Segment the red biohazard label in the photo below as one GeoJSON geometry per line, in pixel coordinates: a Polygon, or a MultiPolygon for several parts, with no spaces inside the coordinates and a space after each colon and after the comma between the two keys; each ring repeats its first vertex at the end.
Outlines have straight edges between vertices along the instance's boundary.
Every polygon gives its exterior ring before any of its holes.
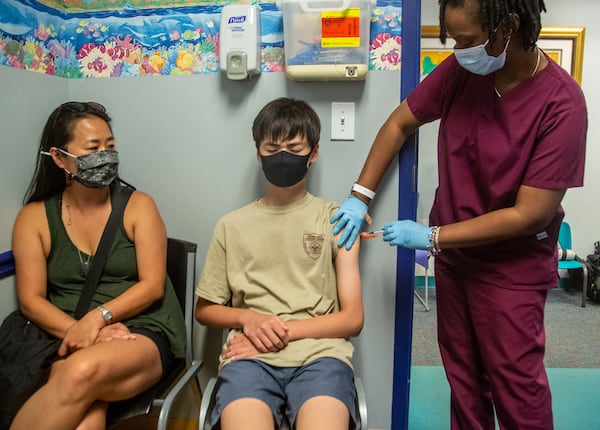
{"type": "Polygon", "coordinates": [[[351,8],[341,11],[330,11],[322,12],[321,17],[321,33],[322,37],[321,42],[322,47],[327,48],[335,48],[356,47],[360,46],[360,8],[351,8]]]}
{"type": "Polygon", "coordinates": [[[357,17],[345,17],[341,18],[322,18],[322,37],[325,38],[354,37],[359,37],[360,33],[360,19],[357,17]]]}

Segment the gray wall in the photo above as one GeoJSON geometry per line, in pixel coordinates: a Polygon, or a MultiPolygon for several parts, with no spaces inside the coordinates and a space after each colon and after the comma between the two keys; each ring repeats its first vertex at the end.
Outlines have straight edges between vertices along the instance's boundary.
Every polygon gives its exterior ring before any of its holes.
{"type": "MultiPolygon", "coordinates": [[[[0,253],[11,249],[12,226],[16,215],[22,204],[23,197],[32,175],[41,130],[50,110],[65,99],[68,89],[68,80],[0,66],[0,144],[0,178],[2,185],[0,189],[0,253]]],[[[0,317],[2,317],[17,307],[12,279],[0,280],[0,317]]]]}
{"type": "MultiPolygon", "coordinates": [[[[2,179],[12,185],[2,191],[12,206],[3,209],[3,222],[0,228],[0,250],[10,249],[9,237],[12,224],[31,175],[39,135],[46,115],[62,100],[94,100],[105,104],[113,118],[113,127],[121,157],[120,176],[155,198],[171,236],[192,240],[199,245],[198,268],[200,272],[213,227],[220,216],[260,196],[264,183],[251,135],[251,123],[258,110],[269,100],[283,95],[307,100],[318,112],[323,124],[319,161],[311,168],[309,187],[312,192],[327,199],[343,201],[356,178],[375,134],[387,115],[398,103],[400,90],[399,74],[395,72],[372,72],[364,83],[322,82],[290,82],[283,73],[264,74],[254,81],[230,82],[219,75],[207,75],[106,79],[52,80],[36,74],[0,67],[0,83],[15,95],[0,101],[2,112],[12,110],[16,101],[24,106],[9,119],[2,115],[2,129],[19,125],[2,144],[2,179]],[[332,102],[356,102],[356,142],[334,142],[330,140],[330,111],[332,102]],[[39,94],[47,94],[41,104],[39,94]]],[[[370,241],[363,247],[361,266],[366,314],[365,329],[356,341],[355,363],[366,387],[369,409],[369,425],[374,428],[390,428],[393,357],[393,314],[395,294],[395,249],[376,241],[370,241]]],[[[396,217],[397,199],[396,165],[389,172],[372,211],[375,224],[380,225],[396,217]]],[[[212,333],[207,338],[205,330],[199,328],[196,332],[197,348],[216,359],[219,338],[212,333]]],[[[203,379],[215,364],[210,359],[203,379]]],[[[1,293],[9,297],[8,287],[1,293]]]]}

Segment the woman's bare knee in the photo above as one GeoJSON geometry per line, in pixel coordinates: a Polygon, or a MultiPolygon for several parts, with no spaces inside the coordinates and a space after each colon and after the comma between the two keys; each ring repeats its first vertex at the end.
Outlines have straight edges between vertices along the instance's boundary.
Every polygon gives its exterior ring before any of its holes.
{"type": "Polygon", "coordinates": [[[96,400],[98,385],[106,378],[107,372],[107,365],[101,361],[88,355],[80,356],[74,354],[68,358],[56,372],[51,376],[51,380],[53,380],[60,385],[60,390],[63,396],[69,399],[73,402],[77,402],[85,399],[96,400]]]}
{"type": "Polygon", "coordinates": [[[137,340],[127,341],[111,341],[111,345],[103,344],[92,347],[70,356],[57,370],[54,377],[60,382],[66,394],[73,399],[91,401],[101,400],[106,401],[122,400],[131,397],[148,388],[158,381],[163,373],[159,354],[153,342],[146,337],[140,336],[137,340]]]}

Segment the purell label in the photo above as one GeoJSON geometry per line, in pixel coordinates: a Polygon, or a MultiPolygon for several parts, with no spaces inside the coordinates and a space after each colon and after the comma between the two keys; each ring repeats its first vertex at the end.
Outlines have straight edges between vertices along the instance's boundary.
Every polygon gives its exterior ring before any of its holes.
{"type": "Polygon", "coordinates": [[[240,16],[234,16],[229,18],[228,23],[229,24],[241,24],[245,23],[247,18],[245,17],[247,16],[244,15],[240,16]]]}
{"type": "Polygon", "coordinates": [[[537,234],[536,235],[537,240],[542,240],[548,238],[548,235],[546,231],[543,231],[537,234]]]}

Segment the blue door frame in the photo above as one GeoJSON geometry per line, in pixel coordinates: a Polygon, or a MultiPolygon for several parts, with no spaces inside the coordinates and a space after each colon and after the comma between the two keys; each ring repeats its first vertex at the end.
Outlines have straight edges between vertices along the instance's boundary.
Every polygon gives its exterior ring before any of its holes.
{"type": "MultiPolygon", "coordinates": [[[[399,247],[397,251],[394,344],[394,377],[392,399],[392,430],[408,430],[410,379],[414,293],[414,251],[399,247]]],[[[403,0],[402,5],[402,41],[401,100],[404,100],[414,87],[419,84],[420,66],[421,0],[403,0]]],[[[417,195],[418,137],[418,131],[406,141],[399,155],[398,219],[416,220],[417,195]]]]}

